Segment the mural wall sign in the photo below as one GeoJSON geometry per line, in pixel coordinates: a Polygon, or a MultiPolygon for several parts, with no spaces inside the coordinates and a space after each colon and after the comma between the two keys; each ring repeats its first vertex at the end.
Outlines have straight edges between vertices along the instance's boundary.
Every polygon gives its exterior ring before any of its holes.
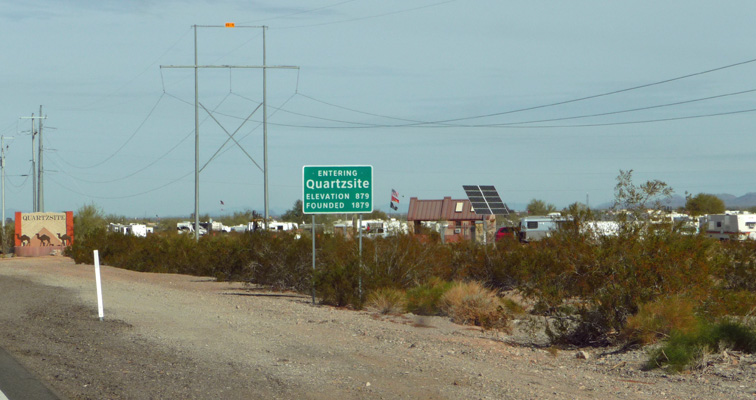
{"type": "Polygon", "coordinates": [[[17,256],[38,256],[59,253],[66,247],[72,245],[74,236],[73,225],[73,211],[56,213],[52,212],[36,213],[27,213],[15,212],[15,252],[17,256]]]}

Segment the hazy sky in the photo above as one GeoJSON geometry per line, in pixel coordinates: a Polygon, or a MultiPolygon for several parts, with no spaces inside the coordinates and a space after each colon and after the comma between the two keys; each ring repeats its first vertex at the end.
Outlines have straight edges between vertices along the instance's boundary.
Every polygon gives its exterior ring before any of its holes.
{"type": "MultiPolygon", "coordinates": [[[[398,190],[404,211],[411,196],[427,199],[464,196],[463,184],[495,185],[504,201],[517,210],[535,198],[561,206],[590,199],[591,206],[611,201],[618,171],[633,169],[636,183],[659,178],[678,193],[728,193],[740,196],[756,189],[756,94],[755,1],[608,1],[394,0],[266,0],[0,1],[0,135],[16,138],[6,141],[6,213],[32,210],[30,119],[43,105],[44,195],[46,211],[71,211],[91,202],[110,213],[132,216],[188,216],[194,209],[194,70],[161,68],[161,65],[194,65],[194,25],[266,26],[267,64],[299,66],[299,70],[269,69],[267,73],[268,134],[271,214],[284,212],[302,195],[302,165],[373,165],[375,207],[388,212],[391,188],[398,190]]],[[[262,72],[258,69],[206,69],[199,72],[200,101],[243,147],[237,147],[219,125],[201,109],[201,141],[200,212],[213,215],[263,208],[263,172],[263,150],[262,107],[262,72]]],[[[197,28],[199,65],[262,65],[262,28],[201,28],[197,28]]]]}

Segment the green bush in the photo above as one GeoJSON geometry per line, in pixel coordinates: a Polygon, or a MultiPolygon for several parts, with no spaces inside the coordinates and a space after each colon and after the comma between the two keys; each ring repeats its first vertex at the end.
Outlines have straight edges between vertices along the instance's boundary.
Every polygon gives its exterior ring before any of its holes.
{"type": "Polygon", "coordinates": [[[407,290],[406,294],[407,300],[407,311],[419,315],[441,315],[441,299],[445,292],[449,290],[452,286],[451,282],[444,281],[438,278],[433,278],[428,282],[407,290]]]}
{"type": "Polygon", "coordinates": [[[727,349],[749,353],[756,353],[756,331],[749,327],[735,322],[726,321],[714,324],[705,324],[695,332],[689,333],[673,332],[666,344],[653,352],[644,367],[648,369],[653,369],[663,367],[670,371],[679,372],[691,367],[705,352],[718,352],[727,349]]]}
{"type": "Polygon", "coordinates": [[[361,308],[362,302],[359,296],[358,289],[359,273],[357,264],[353,263],[338,265],[330,265],[325,268],[321,268],[316,270],[314,279],[317,296],[321,298],[322,303],[339,307],[352,306],[357,309],[361,308]]]}
{"type": "Polygon", "coordinates": [[[717,283],[711,276],[717,271],[717,265],[711,261],[717,249],[717,243],[697,236],[683,235],[662,227],[651,230],[639,228],[632,224],[617,235],[596,237],[577,228],[565,229],[549,238],[514,250],[510,259],[518,264],[509,271],[517,271],[517,287],[525,296],[541,305],[542,310],[552,317],[551,333],[555,335],[554,340],[575,345],[608,345],[623,328],[628,318],[638,312],[640,306],[667,295],[682,295],[702,302],[710,296],[717,283]]]}
{"type": "Polygon", "coordinates": [[[0,249],[4,254],[11,253],[15,245],[15,224],[11,223],[7,223],[4,228],[0,231],[2,235],[0,238],[0,249]]]}
{"type": "Polygon", "coordinates": [[[193,236],[177,234],[174,229],[142,238],[107,232],[100,222],[96,208],[90,205],[80,217],[76,239],[67,252],[76,262],[92,263],[92,250],[97,249],[104,264],[140,271],[179,273],[252,283],[309,294],[314,286],[323,303],[361,308],[366,294],[384,287],[407,291],[407,311],[433,316],[440,313],[439,300],[452,281],[478,281],[488,288],[514,290],[529,304],[536,304],[532,311],[548,317],[547,331],[554,342],[575,345],[606,345],[620,339],[650,341],[654,331],[663,335],[680,328],[679,321],[667,317],[675,308],[674,299],[686,299],[690,306],[684,312],[710,322],[726,315],[746,315],[756,302],[756,241],[722,243],[699,236],[679,234],[668,225],[625,224],[617,236],[598,236],[583,230],[579,216],[550,238],[524,245],[512,240],[486,246],[468,242],[442,244],[438,238],[408,235],[363,240],[363,253],[360,261],[357,241],[338,235],[318,234],[316,268],[312,268],[312,243],[307,233],[301,238],[285,232],[262,232],[203,236],[197,243],[193,236]]]}
{"type": "Polygon", "coordinates": [[[700,322],[695,313],[695,305],[693,301],[687,298],[679,296],[666,296],[652,302],[641,305],[638,313],[628,318],[623,334],[626,340],[643,344],[649,344],[654,343],[658,340],[667,337],[673,332],[684,334],[695,332],[699,328],[700,322]]]}

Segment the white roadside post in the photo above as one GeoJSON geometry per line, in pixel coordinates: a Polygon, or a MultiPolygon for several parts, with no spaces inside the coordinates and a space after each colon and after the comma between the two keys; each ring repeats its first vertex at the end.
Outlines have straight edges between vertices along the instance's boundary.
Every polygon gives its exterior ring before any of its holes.
{"type": "Polygon", "coordinates": [[[100,270],[99,255],[98,250],[94,250],[95,275],[96,279],[96,286],[98,305],[98,313],[100,321],[102,321],[104,317],[104,310],[103,305],[102,290],[100,270]]]}

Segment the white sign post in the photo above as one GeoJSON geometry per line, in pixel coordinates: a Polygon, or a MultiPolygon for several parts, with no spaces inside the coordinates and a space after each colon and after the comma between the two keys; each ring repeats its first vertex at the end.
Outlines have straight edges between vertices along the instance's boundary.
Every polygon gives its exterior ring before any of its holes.
{"type": "Polygon", "coordinates": [[[100,270],[99,255],[98,250],[94,250],[95,275],[96,279],[96,286],[98,305],[98,311],[99,319],[102,321],[104,317],[104,313],[102,293],[101,279],[100,270]]]}

